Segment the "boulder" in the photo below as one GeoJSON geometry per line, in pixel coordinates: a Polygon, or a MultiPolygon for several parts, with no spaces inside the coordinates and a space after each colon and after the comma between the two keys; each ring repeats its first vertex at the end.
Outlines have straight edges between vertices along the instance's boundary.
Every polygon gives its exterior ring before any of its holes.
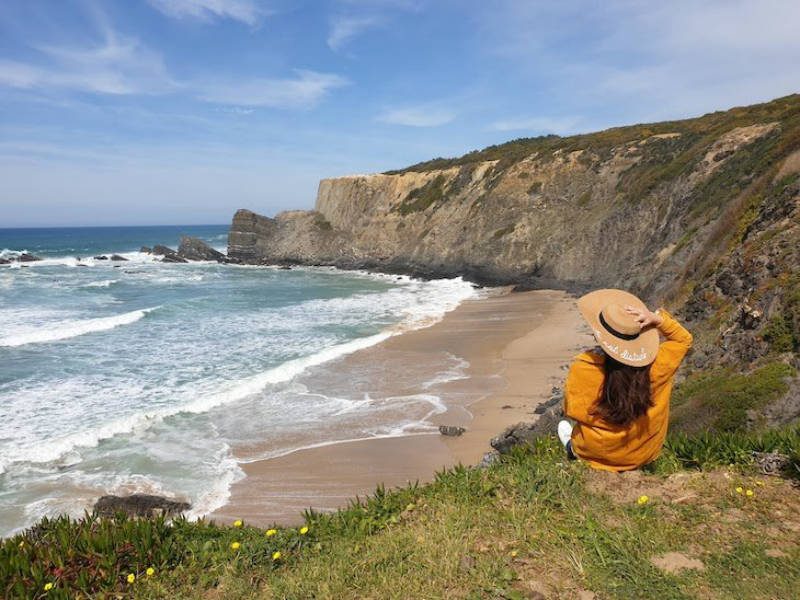
{"type": "Polygon", "coordinates": [[[42,259],[29,253],[22,253],[18,258],[19,263],[20,262],[30,262],[41,261],[42,259]]]}
{"type": "Polygon", "coordinates": [[[0,265],[9,264],[12,262],[9,259],[1,258],[0,258],[0,265]]]}
{"type": "Polygon", "coordinates": [[[113,254],[110,258],[111,261],[128,261],[128,259],[117,254],[113,254]]]}
{"type": "Polygon", "coordinates": [[[132,517],[143,517],[176,516],[190,508],[190,503],[172,500],[161,496],[142,494],[134,494],[127,496],[105,495],[100,498],[94,506],[94,513],[99,516],[108,517],[113,517],[120,512],[132,517]]]}
{"type": "Polygon", "coordinates": [[[462,435],[466,431],[465,428],[459,426],[445,425],[440,425],[438,429],[441,435],[456,437],[462,435]]]}
{"type": "Polygon", "coordinates": [[[152,248],[152,254],[163,257],[160,261],[170,263],[186,263],[189,261],[179,256],[176,252],[170,248],[162,245],[157,245],[152,248]]]}
{"type": "Polygon", "coordinates": [[[216,250],[200,239],[188,236],[182,236],[179,247],[177,251],[177,255],[185,259],[195,261],[224,261],[226,257],[223,253],[216,250]]]}
{"type": "Polygon", "coordinates": [[[104,255],[100,255],[92,257],[95,260],[108,260],[109,258],[108,256],[104,255]]]}
{"type": "Polygon", "coordinates": [[[506,454],[514,447],[518,445],[530,445],[538,438],[555,435],[558,422],[563,418],[561,410],[549,409],[534,422],[521,422],[507,428],[500,434],[490,440],[490,445],[501,454],[506,454]]]}
{"type": "Polygon", "coordinates": [[[146,246],[142,246],[139,251],[141,253],[149,254],[152,253],[152,248],[146,246]]]}

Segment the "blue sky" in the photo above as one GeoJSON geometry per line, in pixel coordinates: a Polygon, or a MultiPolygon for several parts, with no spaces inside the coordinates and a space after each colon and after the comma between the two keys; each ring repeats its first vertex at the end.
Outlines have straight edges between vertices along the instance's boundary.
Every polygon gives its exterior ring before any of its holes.
{"type": "Polygon", "coordinates": [[[452,156],[517,137],[590,131],[616,125],[679,118],[800,92],[800,1],[650,1],[376,0],[4,0],[0,5],[0,227],[111,224],[226,223],[239,206],[270,214],[286,208],[312,208],[319,178],[387,170],[438,156],[452,156]]]}

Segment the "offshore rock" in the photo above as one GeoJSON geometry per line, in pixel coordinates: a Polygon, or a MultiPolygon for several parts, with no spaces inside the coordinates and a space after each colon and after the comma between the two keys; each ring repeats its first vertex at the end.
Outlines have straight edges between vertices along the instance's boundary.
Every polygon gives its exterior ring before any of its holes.
{"type": "Polygon", "coordinates": [[[152,254],[162,257],[161,262],[172,263],[186,263],[189,261],[184,258],[179,256],[176,251],[168,247],[161,245],[157,245],[152,248],[152,254]]]}
{"type": "Polygon", "coordinates": [[[142,494],[134,494],[129,496],[104,495],[94,504],[94,513],[99,516],[111,517],[120,512],[132,517],[143,517],[176,516],[190,508],[190,503],[171,500],[161,496],[142,494]]]}
{"type": "Polygon", "coordinates": [[[32,262],[39,261],[43,260],[40,257],[33,255],[29,253],[22,253],[18,258],[19,263],[20,262],[32,262]]]}
{"type": "Polygon", "coordinates": [[[176,254],[182,258],[192,261],[225,261],[225,254],[216,250],[200,239],[188,236],[182,236],[179,247],[176,254]]]}
{"type": "Polygon", "coordinates": [[[128,259],[124,257],[117,254],[113,254],[110,258],[111,261],[115,261],[119,262],[124,261],[128,261],[128,259]]]}

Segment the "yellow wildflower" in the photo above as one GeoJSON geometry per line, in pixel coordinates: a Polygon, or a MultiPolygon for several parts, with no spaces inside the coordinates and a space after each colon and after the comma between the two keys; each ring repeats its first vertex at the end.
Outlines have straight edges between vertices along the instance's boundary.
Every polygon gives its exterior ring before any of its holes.
{"type": "Polygon", "coordinates": [[[44,591],[50,591],[52,588],[53,590],[54,585],[52,582],[48,582],[44,584],[44,591]]]}
{"type": "Polygon", "coordinates": [[[148,567],[146,570],[146,574],[149,578],[149,576],[153,576],[155,573],[155,569],[152,567],[148,567]]]}
{"type": "Polygon", "coordinates": [[[735,489],[736,492],[740,494],[742,494],[744,490],[743,489],[741,486],[737,486],[735,489]]]}
{"type": "Polygon", "coordinates": [[[128,583],[133,584],[136,578],[136,577],[134,573],[129,573],[127,577],[127,579],[128,583]]]}
{"type": "Polygon", "coordinates": [[[747,489],[745,493],[746,493],[746,496],[750,497],[754,496],[754,491],[751,489],[747,489]]]}
{"type": "Polygon", "coordinates": [[[514,551],[511,551],[510,555],[512,558],[516,558],[518,554],[518,551],[516,550],[512,550],[514,551]]]}
{"type": "Polygon", "coordinates": [[[265,533],[267,537],[269,537],[273,536],[278,532],[274,529],[267,529],[265,533]]]}
{"type": "Polygon", "coordinates": [[[235,541],[231,543],[230,548],[235,551],[239,549],[241,545],[240,542],[236,541],[235,541]]]}
{"type": "Polygon", "coordinates": [[[757,486],[761,487],[765,485],[763,481],[759,480],[757,481],[756,482],[756,486],[757,486]]]}
{"type": "Polygon", "coordinates": [[[649,499],[650,498],[646,495],[641,495],[637,500],[637,504],[642,505],[648,503],[649,499]]]}
{"type": "Polygon", "coordinates": [[[233,526],[239,528],[243,526],[243,521],[241,520],[237,520],[233,522],[233,526]]]}
{"type": "Polygon", "coordinates": [[[25,543],[24,540],[19,542],[18,546],[20,549],[24,548],[25,543]]]}
{"type": "Polygon", "coordinates": [[[280,551],[275,551],[274,553],[273,551],[272,558],[275,562],[276,561],[280,559],[282,555],[280,551]]]}
{"type": "Polygon", "coordinates": [[[305,535],[308,533],[309,529],[307,526],[304,526],[299,529],[299,534],[301,535],[305,535]]]}

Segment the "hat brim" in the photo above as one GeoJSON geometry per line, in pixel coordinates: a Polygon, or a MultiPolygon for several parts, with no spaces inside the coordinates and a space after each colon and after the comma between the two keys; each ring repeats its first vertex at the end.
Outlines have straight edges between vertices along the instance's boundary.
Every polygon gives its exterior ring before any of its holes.
{"type": "Polygon", "coordinates": [[[647,366],[655,360],[660,344],[659,331],[653,326],[643,329],[635,340],[624,340],[614,335],[601,325],[599,317],[603,308],[611,304],[646,309],[646,305],[637,297],[623,290],[611,289],[600,289],[585,295],[578,299],[577,304],[579,311],[590,327],[598,343],[604,352],[618,362],[631,366],[638,367],[647,366]]]}

